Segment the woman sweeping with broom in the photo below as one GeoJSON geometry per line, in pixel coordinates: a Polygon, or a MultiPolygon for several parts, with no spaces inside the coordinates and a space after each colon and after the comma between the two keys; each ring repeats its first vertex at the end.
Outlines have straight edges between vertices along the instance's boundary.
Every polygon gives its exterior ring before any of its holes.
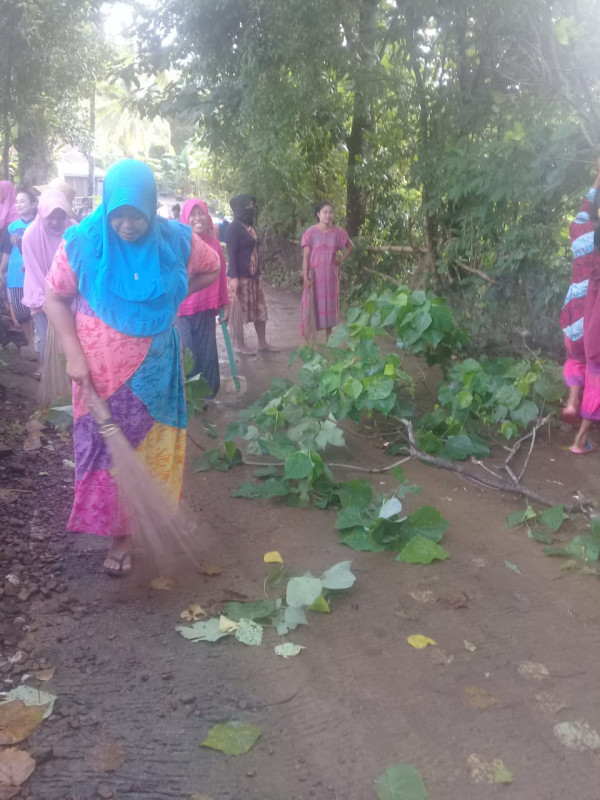
{"type": "Polygon", "coordinates": [[[112,166],[105,175],[102,204],[78,225],[66,230],[47,278],[46,312],[57,333],[67,360],[67,373],[73,381],[74,441],[76,467],[74,503],[67,526],[68,530],[108,536],[112,542],[103,569],[116,577],[131,572],[131,521],[124,512],[111,471],[111,456],[88,405],[96,394],[107,403],[114,422],[176,503],[182,488],[186,419],[181,349],[174,323],[178,306],[186,296],[211,284],[219,276],[219,255],[192,233],[189,227],[157,217],[156,179],[147,164],[127,159],[112,166]]]}

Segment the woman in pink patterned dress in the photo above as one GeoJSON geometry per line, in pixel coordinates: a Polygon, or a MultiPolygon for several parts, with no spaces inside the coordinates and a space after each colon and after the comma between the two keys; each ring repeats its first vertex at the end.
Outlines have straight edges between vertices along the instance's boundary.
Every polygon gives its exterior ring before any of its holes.
{"type": "Polygon", "coordinates": [[[354,246],[346,231],[333,225],[333,209],[330,203],[324,202],[316,206],[315,213],[318,223],[310,228],[304,233],[301,243],[303,254],[303,282],[304,286],[300,328],[300,334],[304,336],[308,307],[310,290],[314,283],[314,298],[316,317],[316,326],[318,330],[325,329],[328,339],[333,328],[338,322],[339,300],[339,267],[349,256],[354,246]],[[341,256],[336,255],[342,250],[341,256]]]}

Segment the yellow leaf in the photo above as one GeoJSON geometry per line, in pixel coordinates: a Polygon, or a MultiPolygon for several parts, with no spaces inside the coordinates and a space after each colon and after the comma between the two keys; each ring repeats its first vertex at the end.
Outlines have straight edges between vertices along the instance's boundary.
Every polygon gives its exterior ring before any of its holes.
{"type": "Polygon", "coordinates": [[[323,595],[320,595],[309,608],[309,610],[322,613],[330,613],[330,607],[327,601],[323,595]]]}
{"type": "Polygon", "coordinates": [[[265,563],[277,563],[284,564],[283,559],[281,555],[278,551],[270,551],[264,555],[263,559],[265,563]]]}
{"type": "Polygon", "coordinates": [[[217,575],[221,574],[221,567],[207,563],[203,563],[200,568],[200,572],[207,575],[217,575]]]}
{"type": "Polygon", "coordinates": [[[203,617],[207,617],[207,614],[203,608],[198,604],[193,604],[179,614],[181,618],[189,622],[199,621],[203,617]]]}
{"type": "Polygon", "coordinates": [[[239,629],[239,625],[238,623],[223,615],[220,615],[219,622],[219,630],[224,633],[233,633],[239,629]]]}
{"type": "Polygon", "coordinates": [[[434,640],[426,636],[419,634],[415,634],[417,635],[412,635],[407,638],[407,642],[413,647],[417,649],[423,649],[430,645],[435,645],[436,643],[434,640]]]}
{"type": "Polygon", "coordinates": [[[466,649],[471,652],[473,652],[477,649],[475,645],[469,641],[467,640],[463,640],[465,649],[466,649]]]}
{"type": "Polygon", "coordinates": [[[172,590],[174,587],[174,579],[166,577],[162,577],[153,578],[150,584],[151,588],[158,590],[172,590]]]}

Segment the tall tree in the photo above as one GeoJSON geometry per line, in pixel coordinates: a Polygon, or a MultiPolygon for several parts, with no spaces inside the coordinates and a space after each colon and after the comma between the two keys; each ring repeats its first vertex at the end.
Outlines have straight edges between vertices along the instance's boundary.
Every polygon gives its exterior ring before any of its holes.
{"type": "Polygon", "coordinates": [[[79,101],[89,97],[97,74],[101,70],[104,50],[99,29],[94,23],[99,0],[0,0],[0,102],[3,145],[3,173],[8,177],[11,146],[16,146],[19,158],[19,178],[27,183],[43,182],[50,176],[52,147],[59,141],[82,145],[89,134],[86,113],[79,101]]]}

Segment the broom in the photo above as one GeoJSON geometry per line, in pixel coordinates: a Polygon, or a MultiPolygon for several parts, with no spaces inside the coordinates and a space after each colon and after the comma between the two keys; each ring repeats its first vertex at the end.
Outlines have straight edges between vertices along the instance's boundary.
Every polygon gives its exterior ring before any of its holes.
{"type": "Polygon", "coordinates": [[[59,399],[64,399],[66,404],[71,404],[72,384],[66,373],[65,366],[65,358],[53,327],[49,322],[47,334],[46,348],[38,394],[38,401],[42,409],[48,408],[59,399]]]}
{"type": "Polygon", "coordinates": [[[163,574],[166,561],[174,565],[175,557],[174,544],[197,566],[200,564],[199,553],[195,552],[194,541],[198,528],[196,523],[167,492],[163,484],[153,476],[140,456],[129,442],[112,417],[107,403],[91,390],[86,397],[89,407],[109,450],[112,462],[111,474],[116,485],[122,514],[129,524],[134,543],[153,559],[163,574]]]}
{"type": "Polygon", "coordinates": [[[229,318],[227,325],[229,330],[231,333],[231,339],[235,348],[242,348],[244,343],[244,321],[243,314],[239,298],[236,291],[232,299],[229,318]]]}

